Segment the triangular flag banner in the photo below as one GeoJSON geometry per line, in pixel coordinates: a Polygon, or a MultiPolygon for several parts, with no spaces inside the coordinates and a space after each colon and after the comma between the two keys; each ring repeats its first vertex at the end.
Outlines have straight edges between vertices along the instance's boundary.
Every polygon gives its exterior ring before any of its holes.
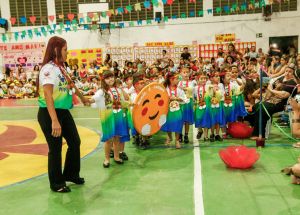
{"type": "Polygon", "coordinates": [[[156,16],[155,21],[159,23],[161,20],[161,18],[157,17],[156,16]]]}
{"type": "Polygon", "coordinates": [[[140,25],[142,25],[142,20],[137,20],[137,24],[140,25]]]}
{"type": "Polygon", "coordinates": [[[261,7],[265,6],[266,5],[264,0],[261,0],[260,3],[261,7]]]}
{"type": "Polygon", "coordinates": [[[82,18],[84,18],[83,13],[80,13],[77,15],[79,19],[82,18]]]}
{"type": "Polygon", "coordinates": [[[117,8],[114,13],[116,14],[114,15],[118,15],[119,14],[117,8]]]}
{"type": "Polygon", "coordinates": [[[246,3],[243,3],[241,6],[241,11],[246,11],[247,6],[246,3]]]}
{"type": "Polygon", "coordinates": [[[141,4],[140,3],[136,3],[134,6],[135,11],[141,11],[141,4]]]}
{"type": "Polygon", "coordinates": [[[27,31],[23,30],[21,35],[21,39],[24,39],[26,36],[26,32],[27,31]]]}
{"type": "Polygon", "coordinates": [[[189,13],[190,17],[195,17],[195,11],[190,11],[189,13]]]}
{"type": "Polygon", "coordinates": [[[56,28],[56,24],[53,24],[52,27],[54,31],[56,28]]]}
{"type": "Polygon", "coordinates": [[[152,2],[153,6],[158,7],[159,5],[158,0],[152,0],[152,2]]]}
{"type": "Polygon", "coordinates": [[[47,36],[47,32],[45,28],[46,27],[41,27],[41,31],[44,36],[46,37],[47,36]]]}
{"type": "Polygon", "coordinates": [[[61,14],[57,17],[59,17],[59,19],[64,19],[64,14],[61,14]]]}
{"type": "Polygon", "coordinates": [[[65,30],[65,32],[71,31],[71,28],[70,27],[66,27],[65,30]]]}
{"type": "Polygon", "coordinates": [[[70,21],[66,21],[66,25],[69,26],[71,25],[71,22],[70,21]]]}
{"type": "Polygon", "coordinates": [[[87,19],[88,24],[89,23],[92,22],[91,18],[90,17],[86,17],[87,19]]]}
{"type": "Polygon", "coordinates": [[[11,17],[10,20],[12,25],[15,25],[16,21],[16,18],[15,17],[11,17]]]}
{"type": "Polygon", "coordinates": [[[224,6],[223,8],[226,13],[229,13],[230,9],[229,10],[229,6],[224,6]]]}
{"type": "Polygon", "coordinates": [[[259,8],[260,7],[260,3],[259,2],[255,2],[255,8],[259,8]]]}
{"type": "Polygon", "coordinates": [[[0,19],[0,25],[5,25],[7,21],[5,19],[1,18],[0,19]]]}
{"type": "Polygon", "coordinates": [[[30,16],[30,18],[29,18],[31,23],[34,24],[35,24],[36,20],[36,16],[30,16]]]}
{"type": "Polygon", "coordinates": [[[62,29],[57,29],[57,31],[56,32],[61,35],[62,33],[62,29]]]}
{"type": "Polygon", "coordinates": [[[196,0],[189,0],[189,3],[196,3],[196,0]]]}
{"type": "Polygon", "coordinates": [[[72,28],[72,29],[75,33],[78,29],[78,26],[77,25],[73,25],[72,28]]]}
{"type": "Polygon", "coordinates": [[[76,19],[72,20],[72,25],[77,25],[78,23],[76,19]]]}
{"type": "Polygon", "coordinates": [[[252,4],[250,3],[248,6],[249,11],[250,10],[253,10],[254,8],[252,4]]]}
{"type": "Polygon", "coordinates": [[[12,32],[8,32],[7,35],[9,40],[13,39],[12,38],[12,32]]]}
{"type": "Polygon", "coordinates": [[[221,13],[221,7],[216,7],[216,13],[221,13]]]}
{"type": "Polygon", "coordinates": [[[34,31],[35,35],[37,36],[41,36],[41,34],[38,29],[39,28],[35,28],[34,31]]]}
{"type": "Polygon", "coordinates": [[[51,30],[53,29],[49,30],[50,35],[51,35],[55,34],[55,30],[51,30]]]}
{"type": "Polygon", "coordinates": [[[239,6],[237,6],[236,9],[237,12],[241,11],[240,10],[239,6]]]}
{"type": "Polygon", "coordinates": [[[173,0],[167,0],[167,4],[170,5],[174,4],[173,3],[173,0]]]}
{"type": "Polygon", "coordinates": [[[184,13],[182,13],[181,16],[181,18],[186,18],[186,14],[184,13]]]}
{"type": "Polygon", "coordinates": [[[169,17],[168,16],[164,16],[164,22],[168,22],[169,17]]]}
{"type": "Polygon", "coordinates": [[[15,37],[14,37],[17,42],[19,35],[19,34],[20,33],[16,32],[14,34],[15,37]]]}
{"type": "Polygon", "coordinates": [[[48,15],[48,19],[52,22],[54,21],[55,16],[54,15],[50,15],[49,17],[48,15]]]}
{"type": "Polygon", "coordinates": [[[177,19],[177,15],[172,15],[171,19],[172,18],[173,19],[177,19]]]}
{"type": "Polygon", "coordinates": [[[125,8],[124,9],[124,13],[127,14],[130,12],[125,8]]]}
{"type": "Polygon", "coordinates": [[[146,24],[152,24],[152,22],[149,18],[146,22],[146,24]]]}
{"type": "Polygon", "coordinates": [[[100,24],[101,29],[105,30],[107,28],[106,24],[100,24]]]}
{"type": "Polygon", "coordinates": [[[117,9],[118,13],[119,14],[123,14],[124,13],[124,9],[121,7],[117,9]]]}
{"type": "Polygon", "coordinates": [[[232,13],[236,12],[235,11],[235,10],[232,6],[230,9],[231,14],[232,13]]]}
{"type": "Polygon", "coordinates": [[[52,30],[50,25],[45,26],[47,27],[47,31],[48,31],[52,30]]]}
{"type": "Polygon", "coordinates": [[[204,12],[203,10],[199,10],[198,12],[198,16],[201,16],[199,17],[203,16],[204,12]]]}
{"type": "Polygon", "coordinates": [[[109,10],[111,15],[114,15],[114,10],[112,9],[110,10],[109,10]]]}
{"type": "Polygon", "coordinates": [[[32,30],[28,30],[27,33],[28,31],[28,35],[31,40],[33,38],[33,34],[32,30]]]}
{"type": "Polygon", "coordinates": [[[111,17],[112,16],[111,11],[108,11],[106,12],[107,16],[111,17]]]}
{"type": "Polygon", "coordinates": [[[60,27],[61,31],[64,27],[64,23],[62,22],[61,22],[59,23],[60,27]]]}
{"type": "Polygon", "coordinates": [[[72,13],[70,13],[67,15],[69,20],[72,21],[74,18],[74,14],[72,13]]]}
{"type": "Polygon", "coordinates": [[[79,21],[80,23],[84,23],[84,18],[80,18],[79,21]]]}
{"type": "Polygon", "coordinates": [[[27,18],[25,16],[21,16],[23,17],[20,17],[20,21],[23,25],[24,24],[27,22],[27,18]]]}
{"type": "Polygon", "coordinates": [[[151,8],[151,5],[149,1],[145,1],[144,3],[144,7],[148,9],[151,8]]]}
{"type": "Polygon", "coordinates": [[[130,12],[132,11],[132,7],[133,6],[129,5],[127,7],[126,5],[126,10],[130,12]]]}
{"type": "Polygon", "coordinates": [[[2,42],[6,42],[7,40],[6,34],[2,34],[2,42]]]}
{"type": "Polygon", "coordinates": [[[235,10],[236,10],[237,6],[236,4],[232,4],[232,9],[235,10]]]}
{"type": "Polygon", "coordinates": [[[119,27],[122,28],[126,27],[125,26],[125,23],[121,22],[123,23],[119,23],[119,27]]]}
{"type": "Polygon", "coordinates": [[[212,12],[212,9],[207,9],[207,13],[210,14],[212,14],[213,10],[212,12]]]}
{"type": "Polygon", "coordinates": [[[129,26],[132,27],[134,27],[134,22],[132,20],[130,23],[129,21],[129,26]]]}

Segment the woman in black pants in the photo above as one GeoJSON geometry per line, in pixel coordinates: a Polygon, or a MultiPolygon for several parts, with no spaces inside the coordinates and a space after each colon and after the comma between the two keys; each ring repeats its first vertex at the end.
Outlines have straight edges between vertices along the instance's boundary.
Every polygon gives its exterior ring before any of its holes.
{"type": "Polygon", "coordinates": [[[45,54],[42,67],[39,75],[38,82],[39,97],[38,102],[39,103],[38,120],[41,128],[44,134],[49,147],[48,160],[48,172],[51,190],[64,193],[72,191],[66,185],[66,181],[70,181],[77,184],[84,184],[84,178],[80,178],[79,174],[80,170],[80,138],[73,118],[69,111],[72,107],[72,94],[76,93],[84,104],[88,102],[80,93],[72,82],[63,65],[67,57],[67,44],[64,39],[55,36],[49,40],[45,54]],[[68,148],[63,173],[62,170],[62,158],[61,154],[62,148],[62,137],[67,141],[68,148]]]}

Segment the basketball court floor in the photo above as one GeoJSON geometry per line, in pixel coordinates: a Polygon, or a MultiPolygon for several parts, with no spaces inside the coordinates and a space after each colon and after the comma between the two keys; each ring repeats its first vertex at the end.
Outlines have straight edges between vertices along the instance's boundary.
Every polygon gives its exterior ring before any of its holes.
{"type": "MultiPolygon", "coordinates": [[[[255,143],[250,140],[241,140],[229,139],[223,142],[206,143],[194,140],[195,132],[190,131],[190,140],[194,139],[193,143],[187,144],[180,151],[174,148],[164,148],[165,133],[155,134],[151,140],[151,148],[147,150],[139,150],[131,143],[126,143],[126,149],[129,159],[123,166],[113,163],[109,169],[105,169],[101,166],[104,159],[103,145],[100,141],[100,124],[97,110],[89,107],[77,107],[73,109],[72,113],[78,127],[82,142],[81,147],[82,164],[81,169],[81,176],[86,178],[86,185],[80,186],[71,184],[72,193],[61,194],[50,192],[47,174],[47,145],[36,120],[37,110],[36,102],[32,100],[0,100],[0,199],[1,205],[0,214],[92,214],[128,214],[132,215],[149,214],[177,215],[192,214],[222,215],[295,214],[300,214],[300,186],[290,184],[290,178],[279,171],[283,168],[295,163],[299,154],[299,150],[292,147],[293,142],[286,138],[276,127],[272,127],[271,134],[265,148],[259,148],[260,158],[253,168],[248,170],[235,170],[226,168],[219,156],[219,150],[230,145],[244,144],[255,148],[255,143]]],[[[66,149],[66,143],[62,148],[66,149]]]]}

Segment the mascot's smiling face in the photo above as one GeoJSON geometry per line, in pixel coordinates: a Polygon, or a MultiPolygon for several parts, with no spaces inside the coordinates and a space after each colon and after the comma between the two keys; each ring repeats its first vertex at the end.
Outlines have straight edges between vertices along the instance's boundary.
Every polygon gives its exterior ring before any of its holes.
{"type": "Polygon", "coordinates": [[[133,108],[133,120],[135,129],[141,134],[147,136],[152,135],[158,131],[159,131],[161,127],[166,121],[168,110],[169,99],[168,94],[165,88],[161,84],[155,83],[151,83],[142,90],[137,97],[135,101],[135,105],[133,108]]]}

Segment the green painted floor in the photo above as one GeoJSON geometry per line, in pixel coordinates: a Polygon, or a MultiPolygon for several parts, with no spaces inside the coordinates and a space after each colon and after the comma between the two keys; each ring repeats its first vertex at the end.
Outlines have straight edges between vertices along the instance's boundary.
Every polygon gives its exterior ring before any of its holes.
{"type": "MultiPolygon", "coordinates": [[[[128,214],[132,215],[139,214],[179,214],[194,214],[194,171],[193,148],[191,144],[180,150],[163,148],[165,135],[160,133],[151,140],[152,149],[146,150],[137,150],[130,142],[126,146],[126,151],[130,159],[123,167],[112,163],[111,168],[105,170],[102,166],[104,155],[101,143],[97,150],[83,159],[81,175],[85,177],[87,183],[83,186],[71,185],[72,192],[68,194],[60,194],[54,193],[49,190],[47,174],[16,185],[0,188],[0,199],[1,205],[0,214],[109,214],[128,214]]],[[[254,169],[244,171],[227,169],[219,157],[218,152],[221,148],[234,144],[245,144],[253,147],[255,142],[248,140],[227,140],[221,143],[206,143],[200,142],[200,151],[202,170],[204,209],[206,215],[251,215],[264,214],[268,215],[279,214],[300,214],[300,186],[290,184],[290,178],[280,173],[281,168],[295,163],[300,151],[291,147],[292,142],[282,136],[276,128],[272,128],[271,135],[266,148],[259,149],[261,156],[254,169]]],[[[98,118],[98,113],[94,109],[77,107],[72,112],[77,124],[99,131],[99,123],[97,119],[82,119],[86,118],[98,118]]],[[[19,108],[0,108],[0,120],[32,119],[36,117],[37,108],[19,108]]],[[[26,105],[30,105],[30,102],[26,101],[26,105]]]]}

